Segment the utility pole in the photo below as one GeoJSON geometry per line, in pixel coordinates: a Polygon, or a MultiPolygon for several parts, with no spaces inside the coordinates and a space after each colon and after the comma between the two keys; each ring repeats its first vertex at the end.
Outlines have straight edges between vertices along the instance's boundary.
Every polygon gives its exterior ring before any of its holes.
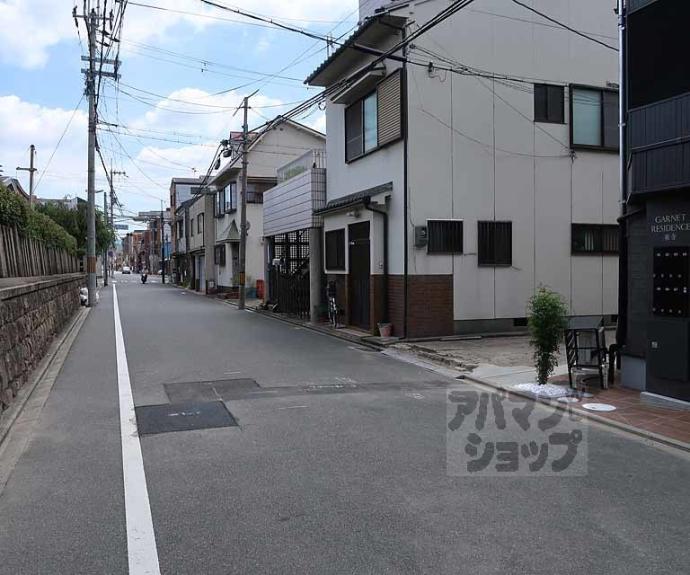
{"type": "MultiPolygon", "coordinates": [[[[103,269],[104,287],[108,286],[108,259],[107,257],[108,253],[109,245],[106,245],[104,249],[103,256],[103,269]]],[[[107,192],[103,189],[103,213],[104,223],[107,227],[108,216],[107,197],[107,192]]]]}
{"type": "Polygon", "coordinates": [[[164,219],[163,202],[161,199],[160,224],[160,230],[161,252],[161,276],[162,284],[165,284],[165,257],[164,234],[164,219]]]}
{"type": "MultiPolygon", "coordinates": [[[[85,93],[88,98],[88,145],[87,162],[88,166],[87,189],[88,200],[87,207],[87,244],[88,306],[93,307],[96,303],[96,237],[95,212],[95,165],[97,117],[97,78],[108,77],[118,79],[119,59],[112,60],[105,57],[104,48],[120,40],[114,37],[112,11],[110,16],[100,15],[101,5],[100,1],[96,3],[97,9],[92,8],[92,1],[88,0],[84,5],[85,14],[78,15],[76,6],[71,10],[77,28],[79,19],[83,19],[86,28],[88,39],[88,55],[82,55],[80,60],[88,62],[88,67],[81,70],[85,75],[85,93]],[[100,62],[98,68],[96,65],[99,33],[101,42],[100,62]],[[113,71],[107,71],[103,69],[104,65],[113,65],[113,71]],[[99,21],[103,21],[103,31],[99,30],[99,21]],[[109,21],[111,29],[108,33],[105,29],[109,21]]],[[[124,7],[124,3],[120,8],[122,17],[124,7]]]]}
{"type": "Polygon", "coordinates": [[[115,176],[118,175],[127,176],[125,171],[114,171],[112,167],[112,161],[111,163],[110,176],[109,180],[110,188],[110,226],[114,234],[114,205],[116,200],[113,181],[115,176]]]}
{"type": "Polygon", "coordinates": [[[29,171],[29,186],[30,202],[29,200],[30,207],[33,207],[34,199],[34,173],[38,170],[34,167],[35,149],[35,145],[31,143],[30,148],[30,163],[29,168],[21,167],[15,168],[19,171],[29,171]]]}
{"type": "Polygon", "coordinates": [[[86,88],[89,102],[88,131],[88,194],[87,217],[87,258],[88,288],[88,307],[94,307],[96,303],[96,249],[95,226],[95,163],[96,129],[97,120],[96,115],[96,93],[95,72],[96,40],[98,28],[98,15],[92,8],[85,21],[87,27],[89,43],[89,64],[86,74],[86,88]]]}
{"type": "Polygon", "coordinates": [[[245,309],[246,297],[246,253],[247,231],[246,204],[247,180],[248,150],[248,97],[245,97],[243,102],[244,116],[243,130],[242,149],[241,196],[240,230],[239,265],[239,294],[238,309],[242,310],[245,309]]]}

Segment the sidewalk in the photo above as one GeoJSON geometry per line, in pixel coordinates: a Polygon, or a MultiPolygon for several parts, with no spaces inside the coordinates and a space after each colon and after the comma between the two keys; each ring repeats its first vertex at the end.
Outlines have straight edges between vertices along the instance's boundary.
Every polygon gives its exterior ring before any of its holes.
{"type": "MultiPolygon", "coordinates": [[[[464,339],[441,340],[418,343],[402,343],[392,346],[396,352],[457,371],[460,376],[515,395],[534,397],[530,394],[514,389],[516,385],[536,382],[536,372],[532,365],[532,354],[528,336],[507,336],[464,339]]],[[[690,411],[660,407],[643,401],[638,391],[625,388],[617,371],[613,387],[601,390],[596,384],[588,387],[592,397],[581,399],[574,403],[562,403],[546,398],[537,398],[541,402],[569,409],[598,422],[659,442],[690,451],[690,411]],[[582,406],[591,404],[605,404],[612,411],[592,411],[582,406]]],[[[560,364],[549,382],[563,387],[569,391],[569,385],[567,364],[560,364]]]]}

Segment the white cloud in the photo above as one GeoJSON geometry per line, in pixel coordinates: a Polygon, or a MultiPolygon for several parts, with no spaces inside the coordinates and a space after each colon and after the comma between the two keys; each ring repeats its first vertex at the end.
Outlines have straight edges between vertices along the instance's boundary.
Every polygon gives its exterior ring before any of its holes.
{"type": "MultiPolygon", "coordinates": [[[[2,24],[3,36],[0,45],[0,62],[25,68],[41,68],[48,62],[50,48],[63,41],[76,40],[77,34],[71,12],[71,3],[62,1],[56,10],[56,0],[0,0],[0,20],[2,24]]],[[[228,19],[237,19],[239,23],[246,22],[241,16],[206,6],[197,0],[169,0],[152,2],[166,10],[155,10],[131,5],[126,12],[123,28],[123,37],[128,40],[142,42],[165,39],[174,27],[184,24],[192,27],[192,33],[199,32],[212,25],[234,25],[230,22],[180,13],[187,12],[217,16],[228,19]]],[[[268,0],[264,0],[260,6],[259,13],[276,18],[291,18],[290,23],[300,27],[311,26],[310,22],[298,20],[336,20],[353,12],[357,6],[357,0],[268,0]]],[[[256,0],[234,0],[232,4],[246,11],[256,11],[256,0]]],[[[84,31],[83,22],[79,24],[83,41],[84,31]]]]}
{"type": "MultiPolygon", "coordinates": [[[[0,158],[5,175],[15,176],[15,166],[27,166],[29,159],[28,147],[33,143],[36,147],[36,166],[40,175],[59,139],[73,114],[73,110],[58,108],[49,108],[23,101],[13,96],[0,96],[0,123],[2,134],[0,141],[0,158]]],[[[56,195],[84,193],[86,179],[86,164],[84,152],[86,148],[88,122],[86,113],[82,110],[77,110],[71,123],[70,127],[52,161],[50,169],[51,176],[46,176],[37,189],[38,196],[51,189],[56,191],[56,195]]],[[[28,191],[28,175],[21,171],[18,176],[28,191]]]]}
{"type": "Polygon", "coordinates": [[[67,38],[77,38],[73,20],[70,11],[70,6],[63,2],[63,8],[56,10],[54,0],[0,0],[0,21],[2,25],[2,41],[0,41],[0,61],[26,68],[35,68],[44,66],[48,59],[48,48],[67,38]]]}
{"type": "MultiPolygon", "coordinates": [[[[119,128],[103,128],[99,133],[99,141],[106,160],[115,157],[115,170],[126,170],[128,177],[116,179],[116,188],[121,199],[129,210],[157,209],[160,205],[158,199],[167,200],[169,183],[172,177],[189,177],[206,173],[219,141],[242,128],[242,111],[232,112],[240,105],[245,94],[234,92],[212,95],[200,89],[188,87],[173,92],[154,103],[155,107],[129,121],[121,119],[119,128]],[[211,114],[182,114],[178,111],[199,112],[215,112],[211,114]],[[116,136],[108,133],[108,129],[122,133],[116,136]],[[127,154],[135,159],[135,164],[127,158],[127,154]],[[125,146],[126,154],[119,146],[125,146]]],[[[15,175],[14,167],[28,163],[28,146],[33,143],[37,148],[36,165],[41,175],[51,153],[73,114],[73,110],[40,106],[12,96],[0,96],[0,124],[2,131],[0,142],[0,159],[6,175],[15,175]]],[[[86,173],[87,118],[83,102],[36,192],[39,197],[85,196],[86,173]]],[[[280,100],[257,94],[250,101],[249,126],[255,128],[285,109],[280,100]]],[[[322,132],[325,127],[325,116],[318,111],[303,121],[322,132]]],[[[97,188],[107,188],[107,182],[97,159],[97,188]]],[[[28,189],[26,173],[20,171],[19,178],[28,189]]]]}

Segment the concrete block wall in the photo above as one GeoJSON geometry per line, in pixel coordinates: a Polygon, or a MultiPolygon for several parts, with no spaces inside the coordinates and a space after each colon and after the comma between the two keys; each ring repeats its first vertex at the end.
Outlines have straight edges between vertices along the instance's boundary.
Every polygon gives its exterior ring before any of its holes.
{"type": "Polygon", "coordinates": [[[44,356],[53,340],[80,307],[79,288],[86,284],[85,274],[65,274],[41,280],[16,283],[8,287],[0,288],[0,411],[5,411],[13,402],[22,386],[27,382],[32,372],[44,356]]]}

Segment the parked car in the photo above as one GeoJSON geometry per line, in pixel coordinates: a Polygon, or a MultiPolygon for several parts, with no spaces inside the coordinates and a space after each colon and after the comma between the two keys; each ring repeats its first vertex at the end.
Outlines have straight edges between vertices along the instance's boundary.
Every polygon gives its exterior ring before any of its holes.
{"type": "Polygon", "coordinates": [[[131,274],[131,270],[129,266],[123,266],[122,269],[122,274],[131,274]]]}

